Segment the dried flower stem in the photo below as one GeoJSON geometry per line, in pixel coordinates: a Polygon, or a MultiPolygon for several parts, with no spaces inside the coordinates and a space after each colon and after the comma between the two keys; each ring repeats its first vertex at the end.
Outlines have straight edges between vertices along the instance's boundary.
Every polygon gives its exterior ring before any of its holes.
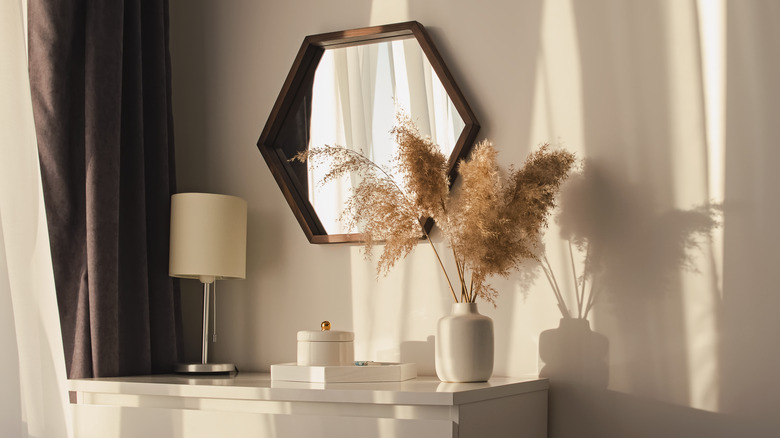
{"type": "Polygon", "coordinates": [[[466,288],[465,273],[465,267],[462,259],[458,255],[455,249],[453,247],[452,250],[453,256],[455,260],[459,279],[461,286],[461,302],[471,302],[470,300],[471,296],[470,291],[466,288]]]}
{"type": "Polygon", "coordinates": [[[425,236],[425,238],[429,243],[432,248],[447,281],[450,290],[455,302],[458,302],[458,299],[454,291],[454,289],[448,275],[446,270],[435,246],[432,242],[422,223],[421,224],[421,228],[425,236]]]}

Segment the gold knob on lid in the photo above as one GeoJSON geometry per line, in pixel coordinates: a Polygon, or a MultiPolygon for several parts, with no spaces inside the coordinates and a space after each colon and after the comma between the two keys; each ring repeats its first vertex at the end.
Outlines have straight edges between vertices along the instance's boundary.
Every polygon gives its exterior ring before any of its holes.
{"type": "Polygon", "coordinates": [[[321,323],[321,330],[324,331],[329,331],[331,327],[331,323],[330,322],[326,320],[321,323]]]}

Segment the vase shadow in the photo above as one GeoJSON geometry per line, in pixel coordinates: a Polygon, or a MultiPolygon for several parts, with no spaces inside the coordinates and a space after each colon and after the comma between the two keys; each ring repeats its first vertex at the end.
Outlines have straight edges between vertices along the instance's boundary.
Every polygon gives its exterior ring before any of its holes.
{"type": "Polygon", "coordinates": [[[433,376],[436,375],[435,368],[435,336],[431,335],[424,341],[405,341],[401,343],[400,352],[400,360],[404,363],[415,363],[417,368],[417,375],[433,376]]]}
{"type": "Polygon", "coordinates": [[[551,384],[562,383],[580,385],[595,388],[606,389],[609,379],[609,343],[607,337],[591,330],[588,320],[572,318],[561,318],[559,327],[543,331],[539,338],[539,377],[550,378],[551,384]]]}

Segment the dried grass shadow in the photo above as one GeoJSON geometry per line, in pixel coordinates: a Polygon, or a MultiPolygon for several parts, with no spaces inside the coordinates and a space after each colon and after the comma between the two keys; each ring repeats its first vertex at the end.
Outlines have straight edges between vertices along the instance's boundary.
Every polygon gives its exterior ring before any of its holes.
{"type": "Polygon", "coordinates": [[[633,307],[673,290],[682,270],[698,272],[695,261],[698,250],[712,237],[712,231],[720,225],[721,208],[720,204],[708,203],[686,210],[657,208],[654,204],[649,188],[623,181],[600,168],[599,164],[588,162],[581,173],[573,175],[561,192],[560,211],[557,221],[561,229],[561,237],[570,240],[585,257],[584,270],[581,281],[589,282],[596,300],[601,298],[613,305],[633,307]]]}
{"type": "Polygon", "coordinates": [[[574,174],[562,189],[557,220],[563,238],[572,242],[584,259],[577,285],[582,292],[582,307],[559,300],[563,318],[560,327],[542,333],[539,339],[541,375],[551,379],[550,406],[551,427],[557,427],[556,436],[621,436],[605,432],[603,426],[596,435],[574,433],[569,420],[588,422],[579,411],[583,407],[575,401],[584,391],[605,398],[605,407],[616,397],[636,397],[608,391],[610,341],[605,335],[591,331],[588,319],[591,310],[615,319],[618,330],[610,333],[624,350],[629,352],[629,384],[640,395],[664,399],[688,387],[689,380],[684,363],[675,362],[676,356],[664,357],[670,351],[686,348],[686,340],[679,336],[673,339],[663,336],[666,330],[682,332],[684,320],[680,307],[671,315],[664,314],[670,310],[662,304],[671,298],[674,303],[683,292],[680,278],[683,271],[697,272],[696,257],[720,223],[721,205],[710,203],[688,209],[660,208],[654,204],[649,188],[623,180],[601,168],[598,163],[587,162],[579,174],[574,174]],[[665,369],[654,369],[654,364],[672,364],[665,369]]]}

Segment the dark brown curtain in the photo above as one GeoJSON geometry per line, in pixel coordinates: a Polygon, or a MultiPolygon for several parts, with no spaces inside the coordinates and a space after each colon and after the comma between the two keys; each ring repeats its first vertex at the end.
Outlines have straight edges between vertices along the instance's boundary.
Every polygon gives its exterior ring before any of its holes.
{"type": "Polygon", "coordinates": [[[179,285],[167,276],[169,235],[170,196],[175,190],[173,131],[171,110],[168,1],[120,1],[50,0],[30,0],[28,21],[30,76],[43,185],[67,369],[70,378],[145,374],[171,371],[181,355],[179,285]]]}

